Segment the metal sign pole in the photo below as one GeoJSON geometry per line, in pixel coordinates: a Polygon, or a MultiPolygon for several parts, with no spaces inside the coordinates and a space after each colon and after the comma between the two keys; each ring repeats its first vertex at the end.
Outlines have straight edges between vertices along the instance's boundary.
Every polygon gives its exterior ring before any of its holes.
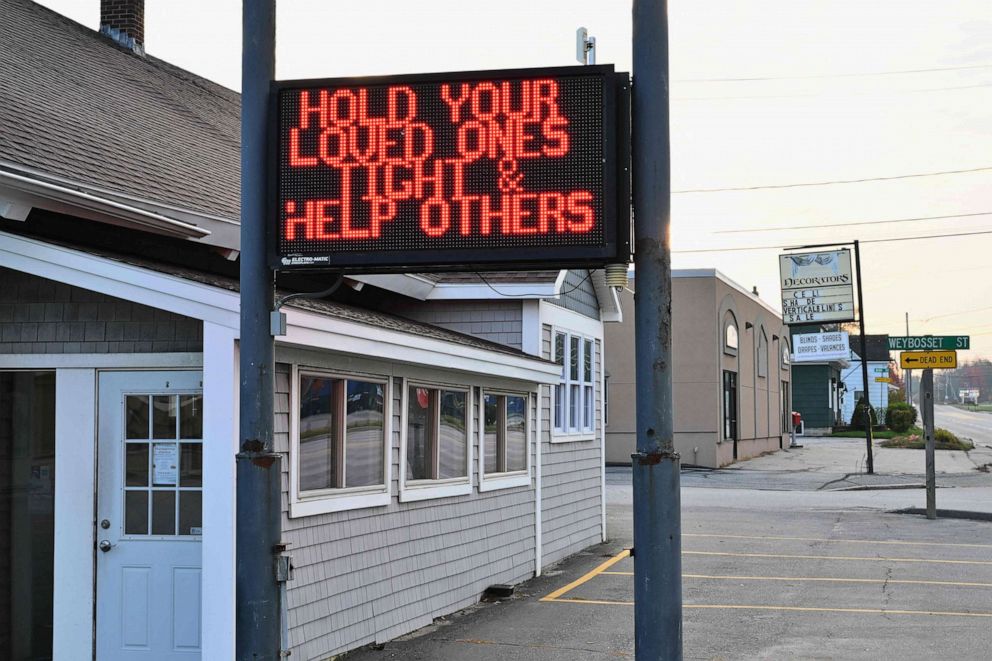
{"type": "Polygon", "coordinates": [[[873,451],[873,437],[872,420],[869,390],[868,361],[865,330],[862,281],[859,241],[855,239],[854,244],[856,268],[858,307],[859,312],[861,367],[864,386],[864,399],[865,405],[864,409],[866,433],[867,465],[867,474],[874,474],[873,451]]]}
{"type": "Polygon", "coordinates": [[[633,192],[635,231],[635,304],[636,402],[636,453],[632,455],[633,479],[635,653],[637,661],[681,661],[682,653],[681,531],[680,512],[680,461],[674,447],[671,335],[671,272],[669,236],[670,208],[670,159],[667,0],[633,0],[633,56],[634,82],[632,112],[633,130],[633,192]]]}
{"type": "Polygon", "coordinates": [[[923,413],[926,461],[926,506],[927,518],[932,520],[937,518],[935,496],[935,447],[933,375],[933,369],[925,369],[922,376],[921,389],[921,394],[923,413]]]}
{"type": "Polygon", "coordinates": [[[269,318],[274,302],[274,279],[267,263],[266,220],[267,107],[270,85],[274,77],[275,7],[274,0],[243,0],[241,201],[240,310],[240,450],[236,458],[236,658],[240,661],[278,658],[280,653],[280,615],[276,563],[281,523],[280,456],[273,451],[274,345],[269,318]]]}

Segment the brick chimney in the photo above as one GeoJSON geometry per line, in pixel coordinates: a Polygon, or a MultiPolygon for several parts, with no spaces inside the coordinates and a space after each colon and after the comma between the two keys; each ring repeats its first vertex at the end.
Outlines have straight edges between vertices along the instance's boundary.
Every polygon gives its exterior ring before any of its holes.
{"type": "Polygon", "coordinates": [[[144,0],[101,0],[100,25],[100,33],[107,36],[120,45],[140,55],[144,55],[144,0]]]}

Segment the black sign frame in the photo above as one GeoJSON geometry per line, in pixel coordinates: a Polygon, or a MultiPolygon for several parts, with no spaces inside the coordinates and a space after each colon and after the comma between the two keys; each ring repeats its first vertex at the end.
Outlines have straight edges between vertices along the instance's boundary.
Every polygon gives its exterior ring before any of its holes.
{"type": "Polygon", "coordinates": [[[629,263],[632,257],[631,170],[630,78],[628,73],[615,72],[612,65],[595,65],[360,77],[274,81],[270,91],[268,129],[269,140],[266,178],[269,213],[267,236],[270,267],[275,271],[369,273],[522,270],[556,268],[598,268],[611,263],[629,263]],[[304,256],[279,250],[280,132],[280,92],[291,90],[470,81],[558,78],[567,76],[601,77],[603,86],[603,219],[605,242],[592,246],[565,246],[442,248],[428,250],[396,250],[373,252],[346,252],[315,256],[304,256]]]}

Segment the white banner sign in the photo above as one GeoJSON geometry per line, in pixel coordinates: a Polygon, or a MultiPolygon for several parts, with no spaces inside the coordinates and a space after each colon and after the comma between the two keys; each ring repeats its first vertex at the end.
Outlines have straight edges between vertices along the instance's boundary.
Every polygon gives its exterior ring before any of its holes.
{"type": "Polygon", "coordinates": [[[854,309],[853,282],[850,251],[846,249],[826,252],[780,255],[780,271],[782,295],[783,320],[786,325],[798,324],[851,321],[855,320],[854,309]]]}
{"type": "Polygon", "coordinates": [[[841,360],[847,361],[851,358],[849,343],[849,337],[847,332],[831,332],[828,333],[804,334],[794,335],[792,339],[793,347],[793,362],[797,363],[806,362],[825,362],[841,360]]]}

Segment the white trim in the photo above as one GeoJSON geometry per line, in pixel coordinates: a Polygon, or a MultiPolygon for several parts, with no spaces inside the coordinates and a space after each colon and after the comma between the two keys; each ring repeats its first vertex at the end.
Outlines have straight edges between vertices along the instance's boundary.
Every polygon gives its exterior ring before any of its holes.
{"type": "Polygon", "coordinates": [[[427,278],[414,274],[373,274],[371,275],[349,275],[348,277],[356,281],[367,284],[421,301],[426,300],[434,289],[435,283],[427,278]]]}
{"type": "Polygon", "coordinates": [[[293,364],[291,372],[289,421],[290,429],[290,486],[289,518],[296,518],[327,513],[389,505],[391,501],[392,431],[392,380],[391,376],[349,372],[293,364]],[[329,489],[318,491],[306,496],[301,496],[299,488],[299,380],[301,372],[333,378],[359,379],[382,384],[384,388],[383,450],[384,468],[384,485],[371,487],[329,489]]]}
{"type": "Polygon", "coordinates": [[[605,375],[606,371],[606,341],[601,339],[599,350],[600,365],[599,376],[600,388],[599,397],[601,416],[597,421],[600,425],[600,445],[601,455],[600,459],[601,481],[601,521],[602,541],[607,541],[606,491],[606,427],[607,395],[605,375]]]}
{"type": "Polygon", "coordinates": [[[555,298],[556,297],[560,296],[560,293],[568,274],[569,270],[567,269],[563,269],[559,271],[559,272],[555,280],[554,287],[555,298]]]}
{"type": "Polygon", "coordinates": [[[90,658],[94,642],[94,566],[95,540],[94,507],[96,488],[96,373],[94,369],[60,369],[56,371],[55,472],[55,517],[53,643],[53,659],[73,659],[90,658]]]}
{"type": "Polygon", "coordinates": [[[238,447],[239,403],[238,355],[235,332],[225,327],[209,323],[203,323],[203,400],[205,404],[203,424],[203,502],[210,504],[202,512],[201,609],[202,630],[211,634],[202,637],[202,659],[227,659],[235,657],[235,571],[236,467],[233,459],[238,447]]]}
{"type": "Polygon", "coordinates": [[[185,316],[206,321],[237,330],[240,326],[239,294],[222,289],[86,253],[11,234],[0,232],[0,262],[1,266],[185,316]]]}
{"type": "Polygon", "coordinates": [[[510,297],[520,300],[532,300],[558,296],[558,288],[554,282],[490,282],[491,285],[474,283],[438,283],[427,297],[427,300],[471,300],[502,299],[510,297]]]}
{"type": "Polygon", "coordinates": [[[622,309],[617,292],[617,288],[609,286],[606,281],[606,269],[597,269],[590,272],[590,280],[594,288],[599,306],[600,316],[600,320],[604,322],[623,322],[622,309]]]}
{"type": "Polygon", "coordinates": [[[525,437],[527,445],[525,455],[527,464],[525,470],[502,473],[495,473],[487,478],[485,470],[485,400],[486,388],[480,386],[479,397],[479,411],[478,415],[479,435],[478,474],[479,478],[478,491],[485,492],[523,486],[529,486],[531,482],[531,432],[532,427],[531,412],[531,398],[533,392],[496,389],[488,389],[489,394],[522,397],[526,398],[525,437]]]}
{"type": "Polygon", "coordinates": [[[542,331],[540,301],[530,300],[525,300],[521,302],[522,312],[522,318],[521,329],[522,343],[521,347],[524,352],[538,357],[542,357],[542,331]]]}
{"type": "Polygon", "coordinates": [[[71,188],[29,177],[0,170],[0,181],[14,190],[34,195],[44,200],[52,199],[84,209],[108,215],[116,219],[129,221],[130,224],[160,233],[182,238],[204,238],[211,234],[210,230],[188,223],[173,219],[166,216],[130,205],[103,198],[81,190],[71,188]]]}
{"type": "Polygon", "coordinates": [[[542,407],[542,393],[544,386],[540,384],[537,388],[535,431],[535,476],[536,480],[535,503],[535,577],[542,576],[543,552],[542,480],[542,452],[543,446],[541,417],[542,407]]]}
{"type": "Polygon", "coordinates": [[[354,354],[366,357],[411,363],[525,381],[551,383],[557,379],[557,367],[542,360],[526,356],[519,356],[453,343],[438,339],[403,333],[337,318],[333,318],[287,306],[288,332],[280,343],[354,354]]]}
{"type": "Polygon", "coordinates": [[[183,368],[198,369],[202,366],[203,358],[202,353],[172,353],[150,354],[0,354],[0,369],[61,369],[84,368],[113,369],[142,369],[183,368]]]}
{"type": "Polygon", "coordinates": [[[471,495],[473,491],[472,481],[473,449],[473,389],[470,385],[438,383],[403,377],[401,381],[401,394],[400,398],[401,418],[399,462],[399,502],[412,502],[446,497],[471,495]],[[406,464],[408,437],[408,392],[410,387],[422,387],[432,389],[446,389],[466,393],[466,476],[462,478],[455,478],[443,480],[418,480],[409,485],[406,480],[406,464]]]}
{"type": "Polygon", "coordinates": [[[601,321],[581,314],[546,301],[541,301],[541,323],[565,329],[599,339],[603,338],[603,325],[601,321]]]}

